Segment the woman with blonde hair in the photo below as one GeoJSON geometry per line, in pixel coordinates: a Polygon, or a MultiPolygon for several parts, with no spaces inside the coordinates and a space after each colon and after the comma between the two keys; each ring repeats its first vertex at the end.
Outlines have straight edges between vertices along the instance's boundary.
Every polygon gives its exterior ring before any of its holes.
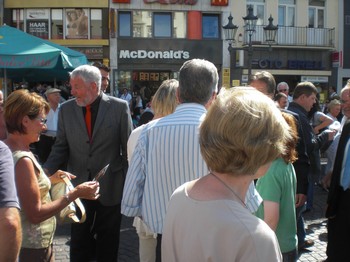
{"type": "MultiPolygon", "coordinates": [[[[151,106],[154,112],[154,116],[153,120],[161,118],[174,112],[178,103],[176,96],[176,93],[179,83],[176,79],[164,80],[152,99],[152,104],[151,106]]],[[[139,252],[140,262],[146,262],[156,261],[157,233],[152,232],[146,224],[142,220],[140,217],[135,217],[133,225],[136,229],[137,233],[139,237],[139,252]]],[[[131,134],[128,140],[127,148],[128,152],[128,158],[130,163],[131,158],[137,142],[137,140],[142,131],[147,125],[142,125],[135,129],[131,134]]]]}
{"type": "Polygon", "coordinates": [[[252,215],[247,208],[244,201],[248,187],[253,180],[263,176],[274,159],[285,152],[286,141],[290,138],[289,127],[272,100],[255,89],[248,87],[236,87],[219,95],[208,111],[207,115],[200,127],[200,146],[202,155],[208,166],[210,173],[201,178],[185,183],[177,189],[172,196],[167,210],[162,241],[162,261],[169,261],[260,261],[265,262],[281,261],[282,258],[276,236],[266,223],[252,215]]]}
{"type": "Polygon", "coordinates": [[[55,215],[73,201],[78,198],[94,200],[98,198],[99,183],[95,182],[86,182],[81,184],[57,200],[52,201],[49,192],[51,185],[62,181],[61,176],[67,176],[74,179],[75,176],[60,170],[50,177],[46,176],[42,168],[30,150],[30,144],[38,141],[41,133],[46,129],[46,115],[49,110],[49,105],[42,97],[35,93],[31,93],[27,90],[23,89],[12,92],[5,103],[4,114],[5,120],[8,132],[8,136],[5,142],[11,150],[13,155],[15,167],[15,180],[19,199],[21,207],[21,218],[23,239],[19,259],[19,261],[54,261],[54,257],[52,243],[56,226],[56,222],[55,215]]]}

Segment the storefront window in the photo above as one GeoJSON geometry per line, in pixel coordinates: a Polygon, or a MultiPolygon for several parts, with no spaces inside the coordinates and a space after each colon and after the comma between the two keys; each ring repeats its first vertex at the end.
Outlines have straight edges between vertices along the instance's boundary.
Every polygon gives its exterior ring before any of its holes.
{"type": "Polygon", "coordinates": [[[22,9],[14,9],[12,14],[13,20],[13,27],[17,27],[16,28],[21,30],[24,31],[24,10],[22,9]]]}
{"type": "Polygon", "coordinates": [[[63,39],[63,10],[61,9],[52,9],[51,12],[51,38],[54,39],[63,39]]]}
{"type": "Polygon", "coordinates": [[[49,21],[50,13],[49,9],[26,9],[26,31],[27,33],[43,39],[49,39],[49,21]]]}
{"type": "Polygon", "coordinates": [[[119,27],[118,28],[119,36],[122,37],[131,37],[131,13],[129,12],[119,12],[118,15],[118,23],[119,27]]]}
{"type": "Polygon", "coordinates": [[[171,37],[172,35],[172,28],[171,13],[154,13],[153,15],[153,19],[154,37],[171,37]]]}
{"type": "Polygon", "coordinates": [[[65,37],[68,39],[88,39],[89,25],[88,9],[85,9],[78,8],[74,9],[66,9],[65,11],[66,25],[65,37]]]}
{"type": "Polygon", "coordinates": [[[91,9],[91,22],[90,20],[91,27],[90,25],[91,31],[91,39],[102,39],[102,10],[100,9],[91,9]]]}
{"type": "Polygon", "coordinates": [[[219,34],[219,15],[213,14],[203,14],[202,17],[202,26],[203,38],[213,38],[218,39],[220,35],[219,34]]]}
{"type": "Polygon", "coordinates": [[[115,85],[114,96],[119,96],[124,88],[128,88],[130,92],[132,89],[132,77],[131,79],[132,72],[130,71],[115,71],[115,85]]]}

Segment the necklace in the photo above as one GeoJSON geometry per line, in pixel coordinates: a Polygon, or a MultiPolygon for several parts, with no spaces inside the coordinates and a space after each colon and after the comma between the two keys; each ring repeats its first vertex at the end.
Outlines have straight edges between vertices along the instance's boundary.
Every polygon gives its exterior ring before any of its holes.
{"type": "Polygon", "coordinates": [[[216,175],[214,173],[210,172],[209,174],[216,178],[219,181],[237,198],[238,198],[243,206],[243,207],[247,208],[246,204],[245,203],[232,188],[228,185],[221,179],[216,175]]]}

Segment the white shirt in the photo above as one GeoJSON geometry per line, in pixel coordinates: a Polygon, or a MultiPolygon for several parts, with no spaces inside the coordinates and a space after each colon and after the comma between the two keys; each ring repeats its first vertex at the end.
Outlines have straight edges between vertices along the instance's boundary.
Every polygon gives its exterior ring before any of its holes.
{"type": "Polygon", "coordinates": [[[130,103],[130,102],[132,99],[132,97],[130,93],[126,93],[128,94],[122,94],[120,97],[121,99],[127,101],[129,105],[130,103]]]}
{"type": "Polygon", "coordinates": [[[56,136],[58,120],[58,116],[61,105],[62,104],[59,104],[55,111],[51,108],[48,114],[47,115],[47,120],[46,127],[47,125],[47,130],[45,133],[45,135],[52,136],[56,136]]]}

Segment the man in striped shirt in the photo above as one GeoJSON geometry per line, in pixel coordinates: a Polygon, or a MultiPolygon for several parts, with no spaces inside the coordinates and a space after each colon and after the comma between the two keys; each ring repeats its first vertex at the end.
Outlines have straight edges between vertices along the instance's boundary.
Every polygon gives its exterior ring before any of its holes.
{"type": "MultiPolygon", "coordinates": [[[[177,97],[180,104],[176,109],[174,113],[160,119],[150,122],[141,133],[131,160],[126,179],[121,208],[122,214],[133,217],[140,216],[153,232],[158,234],[156,261],[160,261],[161,237],[166,210],[170,198],[174,190],[185,182],[193,180],[208,174],[208,169],[200,153],[199,138],[199,126],[205,116],[206,111],[216,96],[218,80],[217,68],[209,61],[198,59],[194,59],[185,62],[179,72],[179,86],[177,92],[177,97]]],[[[253,200],[256,205],[260,204],[257,195],[253,200]]]]}

